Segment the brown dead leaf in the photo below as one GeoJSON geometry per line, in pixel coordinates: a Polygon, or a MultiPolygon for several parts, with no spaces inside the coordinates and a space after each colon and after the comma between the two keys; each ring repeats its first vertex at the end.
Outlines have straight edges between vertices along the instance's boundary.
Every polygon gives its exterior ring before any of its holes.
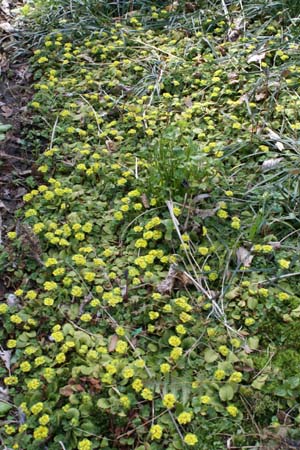
{"type": "Polygon", "coordinates": [[[7,118],[12,116],[14,112],[13,109],[12,109],[6,105],[3,105],[1,108],[1,113],[3,117],[7,118]]]}
{"type": "Polygon", "coordinates": [[[235,370],[242,372],[246,372],[249,373],[254,371],[255,369],[250,366],[246,364],[242,365],[234,365],[235,370]]]}
{"type": "Polygon", "coordinates": [[[264,87],[257,91],[255,95],[255,99],[257,102],[262,101],[269,97],[269,91],[267,87],[264,87]]]}
{"type": "Polygon", "coordinates": [[[158,292],[162,294],[170,293],[168,294],[170,294],[174,286],[176,277],[178,272],[177,267],[176,265],[172,264],[171,263],[167,276],[157,287],[158,292]]]}
{"type": "Polygon", "coordinates": [[[181,287],[185,287],[188,285],[193,284],[193,283],[190,277],[188,277],[186,273],[180,270],[179,270],[177,266],[173,264],[171,264],[167,276],[157,287],[158,292],[162,294],[170,294],[172,291],[175,285],[175,283],[179,285],[181,287]]]}
{"type": "Polygon", "coordinates": [[[165,5],[165,9],[169,12],[172,12],[176,11],[176,10],[178,6],[178,1],[173,1],[172,3],[166,6],[165,5]]]}
{"type": "Polygon", "coordinates": [[[9,1],[7,0],[2,0],[1,2],[0,9],[3,14],[7,16],[8,16],[12,15],[10,13],[10,8],[9,1]]]}
{"type": "Polygon", "coordinates": [[[284,150],[284,146],[282,142],[276,142],[275,145],[278,150],[282,151],[284,150]]]}
{"type": "Polygon", "coordinates": [[[284,158],[271,158],[266,160],[262,163],[261,170],[263,171],[270,170],[276,168],[280,163],[283,159],[284,158]]]}
{"type": "Polygon", "coordinates": [[[117,334],[115,334],[111,337],[108,348],[108,352],[113,352],[115,350],[117,343],[119,339],[119,338],[117,334]]]}
{"type": "Polygon", "coordinates": [[[185,97],[184,100],[185,107],[186,106],[189,108],[193,106],[193,102],[191,98],[192,97],[185,97]]]}
{"type": "Polygon", "coordinates": [[[244,347],[244,351],[246,354],[250,354],[255,350],[253,350],[246,344],[244,347]]]}
{"type": "Polygon", "coordinates": [[[4,32],[8,33],[12,33],[14,30],[13,26],[8,22],[1,22],[0,25],[0,30],[1,28],[4,32]]]}
{"type": "Polygon", "coordinates": [[[259,63],[264,60],[266,56],[266,52],[263,52],[259,53],[255,53],[249,56],[247,60],[248,65],[249,64],[253,62],[258,63],[259,63]]]}
{"type": "Polygon", "coordinates": [[[223,45],[219,45],[217,48],[223,57],[224,56],[227,54],[227,50],[223,45]]]}
{"type": "Polygon", "coordinates": [[[117,150],[117,146],[116,142],[113,141],[109,139],[105,141],[106,146],[107,150],[111,152],[115,152],[117,150]]]}
{"type": "Polygon", "coordinates": [[[84,387],[80,384],[76,384],[72,386],[73,390],[76,392],[83,392],[85,391],[84,387]]]}
{"type": "Polygon", "coordinates": [[[254,256],[252,255],[251,254],[245,247],[242,246],[237,249],[236,254],[238,264],[242,265],[245,267],[250,267],[252,261],[254,256]]]}
{"type": "Polygon", "coordinates": [[[5,53],[0,53],[0,68],[4,70],[5,69],[7,69],[9,65],[9,61],[8,60],[5,53]]]}
{"type": "Polygon", "coordinates": [[[196,209],[196,214],[202,218],[205,219],[206,217],[210,217],[214,216],[216,212],[219,208],[217,207],[213,209],[196,209]]]}
{"type": "Polygon", "coordinates": [[[185,5],[185,11],[188,12],[193,12],[197,9],[197,5],[194,3],[190,2],[186,2],[185,5]]]}
{"type": "Polygon", "coordinates": [[[90,385],[90,388],[91,392],[97,393],[101,391],[101,385],[100,380],[95,378],[89,377],[88,376],[87,381],[90,385]]]}
{"type": "Polygon", "coordinates": [[[227,33],[227,40],[231,42],[234,42],[241,36],[245,26],[244,18],[242,17],[238,17],[236,18],[235,18],[232,24],[227,33]]]}
{"type": "Polygon", "coordinates": [[[238,73],[234,72],[230,72],[229,74],[228,72],[228,80],[230,85],[238,84],[239,82],[239,77],[238,73]]]}
{"type": "Polygon", "coordinates": [[[73,394],[74,394],[74,392],[72,388],[72,387],[73,386],[67,385],[65,386],[61,388],[60,388],[59,392],[62,396],[69,397],[73,394]]]}
{"type": "Polygon", "coordinates": [[[144,207],[144,208],[148,209],[150,207],[148,199],[146,195],[146,194],[143,193],[141,196],[141,200],[144,207]]]}
{"type": "Polygon", "coordinates": [[[81,54],[77,56],[84,60],[90,63],[94,64],[94,62],[93,58],[92,58],[89,56],[85,54],[81,54]]]}
{"type": "Polygon", "coordinates": [[[211,196],[211,195],[207,193],[202,193],[204,194],[199,194],[195,196],[192,200],[194,203],[202,202],[201,201],[207,198],[210,198],[211,196]]]}
{"type": "Polygon", "coordinates": [[[233,42],[234,42],[240,37],[241,33],[241,31],[237,29],[232,29],[228,31],[228,33],[227,37],[228,41],[233,42]]]}
{"type": "Polygon", "coordinates": [[[176,276],[176,280],[184,287],[187,287],[185,286],[193,284],[191,280],[186,274],[185,272],[179,271],[178,271],[176,276]]]}
{"type": "Polygon", "coordinates": [[[281,248],[281,244],[280,241],[271,241],[267,243],[269,244],[267,245],[271,245],[274,250],[277,250],[281,248]]]}

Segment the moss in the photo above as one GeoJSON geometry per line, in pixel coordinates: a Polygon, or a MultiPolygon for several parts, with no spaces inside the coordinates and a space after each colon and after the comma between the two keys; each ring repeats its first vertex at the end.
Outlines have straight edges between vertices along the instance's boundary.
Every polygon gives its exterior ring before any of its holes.
{"type": "Polygon", "coordinates": [[[278,408],[277,401],[275,401],[272,397],[268,395],[264,395],[259,392],[255,395],[253,409],[255,417],[257,421],[260,425],[266,425],[270,423],[271,419],[276,413],[278,408]]]}
{"type": "Polygon", "coordinates": [[[294,320],[293,322],[287,323],[282,322],[282,316],[273,311],[269,311],[266,320],[262,324],[259,331],[262,338],[262,344],[267,345],[272,343],[279,347],[286,349],[291,349],[296,351],[300,351],[300,324],[298,320],[294,320]]]}
{"type": "Polygon", "coordinates": [[[293,349],[287,349],[285,350],[279,351],[273,360],[272,365],[281,369],[283,377],[283,379],[299,374],[300,364],[300,354],[293,349]]]}

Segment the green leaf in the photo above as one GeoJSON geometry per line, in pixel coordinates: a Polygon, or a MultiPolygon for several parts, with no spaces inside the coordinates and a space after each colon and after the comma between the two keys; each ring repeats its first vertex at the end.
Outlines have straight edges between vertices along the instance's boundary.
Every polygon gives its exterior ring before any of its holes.
{"type": "Polygon", "coordinates": [[[229,291],[225,294],[225,298],[229,300],[233,300],[239,296],[241,292],[241,288],[238,286],[233,289],[229,291]]]}
{"type": "Polygon", "coordinates": [[[0,417],[1,417],[5,416],[12,407],[13,406],[9,404],[4,402],[0,402],[0,417]]]}
{"type": "Polygon", "coordinates": [[[219,392],[219,396],[222,401],[229,401],[233,399],[234,395],[234,391],[232,386],[228,384],[226,384],[220,388],[219,392]]]}
{"type": "Polygon", "coordinates": [[[204,358],[207,363],[211,363],[217,360],[219,356],[219,354],[213,350],[211,349],[206,349],[204,353],[204,358]]]}
{"type": "Polygon", "coordinates": [[[94,369],[93,367],[85,366],[80,366],[80,370],[83,375],[91,375],[94,369]]]}
{"type": "Polygon", "coordinates": [[[259,337],[255,336],[254,337],[250,337],[248,340],[248,344],[250,348],[250,349],[255,350],[258,348],[259,344],[259,337]]]}
{"type": "Polygon", "coordinates": [[[8,124],[0,124],[0,132],[2,132],[0,133],[5,132],[12,128],[12,125],[8,124]]]}
{"type": "Polygon", "coordinates": [[[251,386],[255,389],[260,390],[261,390],[268,378],[268,374],[263,374],[259,376],[252,382],[251,386]]]}
{"type": "Polygon", "coordinates": [[[172,239],[172,235],[174,228],[173,221],[171,219],[167,219],[161,222],[166,226],[165,240],[170,240],[172,239]]]}
{"type": "Polygon", "coordinates": [[[66,413],[66,417],[69,419],[76,418],[74,419],[79,419],[80,413],[78,409],[74,408],[70,408],[66,413]]]}
{"type": "Polygon", "coordinates": [[[110,407],[110,405],[106,398],[100,398],[97,402],[97,404],[98,408],[105,409],[109,409],[110,407]]]}
{"type": "Polygon", "coordinates": [[[252,310],[256,309],[258,302],[259,301],[255,298],[254,297],[250,297],[249,299],[248,297],[247,304],[248,308],[252,310]]]}

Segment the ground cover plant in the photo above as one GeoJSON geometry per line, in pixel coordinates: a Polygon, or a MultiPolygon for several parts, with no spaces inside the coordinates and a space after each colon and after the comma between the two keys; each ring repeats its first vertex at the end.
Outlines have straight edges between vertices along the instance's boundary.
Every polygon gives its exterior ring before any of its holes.
{"type": "Polygon", "coordinates": [[[0,303],[1,373],[3,383],[0,392],[1,445],[7,449],[86,449],[176,450],[185,449],[288,448],[299,440],[300,405],[299,346],[299,202],[299,43],[293,32],[294,22],[281,24],[281,16],[257,15],[248,20],[241,2],[221,10],[199,9],[193,4],[184,11],[174,4],[159,8],[148,3],[142,14],[134,9],[84,36],[68,31],[68,18],[63,18],[62,29],[49,32],[34,52],[31,62],[35,78],[35,94],[30,106],[33,119],[26,138],[36,155],[35,179],[27,180],[31,188],[24,196],[24,208],[17,212],[16,226],[7,232],[7,245],[1,263],[12,290],[0,303]]]}

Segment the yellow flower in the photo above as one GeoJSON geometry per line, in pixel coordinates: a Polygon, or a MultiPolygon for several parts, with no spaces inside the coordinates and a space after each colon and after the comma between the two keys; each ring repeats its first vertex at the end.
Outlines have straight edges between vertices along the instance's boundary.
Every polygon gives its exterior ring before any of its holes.
{"type": "Polygon", "coordinates": [[[148,314],[150,319],[153,320],[157,319],[158,318],[160,314],[159,313],[154,311],[150,311],[148,314]]]}
{"type": "Polygon", "coordinates": [[[128,349],[128,345],[127,342],[120,340],[119,340],[116,346],[116,349],[115,349],[117,353],[121,354],[125,354],[126,353],[128,349]]]}
{"type": "Polygon", "coordinates": [[[47,291],[51,291],[56,289],[57,287],[57,283],[53,281],[46,281],[43,285],[45,290],[47,291]]]}
{"type": "Polygon", "coordinates": [[[163,431],[162,427],[160,425],[156,424],[157,425],[153,425],[150,429],[150,433],[151,439],[152,440],[156,439],[157,440],[161,439],[162,435],[162,431],[163,431]]]}
{"type": "Polygon", "coordinates": [[[145,399],[150,401],[153,400],[153,394],[151,390],[147,388],[144,388],[141,393],[141,396],[145,399]]]}
{"type": "Polygon", "coordinates": [[[181,343],[181,339],[179,337],[175,336],[171,336],[168,340],[169,344],[174,347],[176,347],[180,346],[181,343]]]}
{"type": "MultiPolygon", "coordinates": [[[[0,305],[0,314],[5,314],[8,310],[8,305],[4,303],[3,303],[1,304],[0,305]]],[[[12,316],[11,316],[10,320],[13,321],[11,320],[12,316]]],[[[23,320],[21,318],[21,321],[19,323],[23,320]]]]}
{"type": "Polygon", "coordinates": [[[60,331],[56,331],[51,334],[51,336],[55,342],[62,342],[64,340],[64,336],[62,332],[60,331]]]}
{"type": "Polygon", "coordinates": [[[218,217],[224,219],[226,219],[228,216],[228,212],[223,209],[220,209],[217,213],[218,217]]]}
{"type": "Polygon", "coordinates": [[[57,354],[55,358],[55,361],[59,364],[61,364],[65,362],[66,361],[66,357],[64,353],[61,352],[57,354]]]}
{"type": "Polygon", "coordinates": [[[131,385],[133,389],[137,392],[140,392],[143,388],[143,383],[141,379],[140,378],[136,378],[131,385]]]}
{"type": "Polygon", "coordinates": [[[242,380],[243,376],[241,372],[236,371],[232,373],[229,379],[230,382],[240,383],[242,380]]]}
{"type": "Polygon", "coordinates": [[[128,396],[121,396],[120,398],[120,402],[123,407],[125,408],[129,408],[130,406],[130,398],[129,400],[128,396]]]}
{"type": "Polygon", "coordinates": [[[9,435],[10,435],[16,432],[16,430],[14,426],[11,426],[6,424],[4,427],[5,429],[6,434],[9,435]]]}
{"type": "Polygon", "coordinates": [[[7,348],[11,349],[16,347],[16,343],[17,341],[13,339],[9,339],[7,342],[7,348]]]}
{"type": "Polygon", "coordinates": [[[52,306],[54,303],[54,299],[50,297],[46,297],[48,298],[45,298],[43,302],[45,306],[52,306]]]}
{"type": "Polygon", "coordinates": [[[211,400],[211,398],[209,396],[205,395],[204,395],[200,397],[200,400],[202,404],[209,404],[211,400]]]}
{"type": "Polygon", "coordinates": [[[188,412],[181,412],[177,418],[177,419],[180,424],[186,424],[190,422],[191,422],[192,418],[192,413],[188,412]]]}
{"type": "Polygon", "coordinates": [[[97,275],[93,272],[86,272],[84,275],[84,279],[89,282],[95,281],[94,280],[96,276],[97,275]]]}
{"type": "Polygon", "coordinates": [[[31,369],[31,365],[28,361],[24,361],[26,362],[22,362],[20,365],[20,368],[22,372],[29,372],[31,369]]]}
{"type": "Polygon", "coordinates": [[[75,297],[81,297],[83,293],[82,288],[79,286],[74,286],[71,290],[71,294],[75,297]]]}
{"type": "Polygon", "coordinates": [[[81,440],[78,444],[78,450],[91,450],[92,448],[92,443],[91,441],[87,439],[85,439],[81,440]]]}
{"type": "Polygon", "coordinates": [[[40,357],[35,358],[34,363],[35,361],[35,366],[38,367],[40,365],[44,364],[45,362],[46,361],[44,356],[40,356],[40,357]]]}
{"type": "Polygon", "coordinates": [[[261,295],[261,296],[266,298],[266,296],[267,298],[269,294],[269,290],[265,288],[259,288],[258,291],[259,295],[261,295]]]}
{"type": "Polygon", "coordinates": [[[49,424],[50,419],[49,415],[45,414],[39,418],[39,421],[40,425],[47,425],[48,422],[49,424]]]}
{"type": "Polygon", "coordinates": [[[30,409],[31,412],[35,415],[39,414],[43,409],[43,403],[41,402],[37,402],[39,403],[34,404],[30,409]]]}
{"type": "Polygon", "coordinates": [[[45,266],[48,267],[52,266],[57,264],[58,262],[56,258],[48,258],[45,262],[45,266]]]}
{"type": "Polygon", "coordinates": [[[238,408],[233,405],[229,405],[226,409],[227,411],[231,416],[236,417],[238,413],[238,408]]]}
{"type": "Polygon", "coordinates": [[[277,294],[278,299],[282,301],[287,300],[290,298],[290,295],[284,292],[281,292],[277,294]]]}
{"type": "Polygon", "coordinates": [[[215,371],[214,374],[214,378],[218,380],[221,380],[225,378],[225,374],[224,370],[221,370],[219,369],[215,371]]]}
{"type": "Polygon", "coordinates": [[[29,390],[35,390],[39,388],[41,383],[38,379],[34,378],[36,379],[32,379],[27,382],[27,386],[29,390]]]}
{"type": "Polygon", "coordinates": [[[219,346],[218,350],[221,355],[225,357],[226,356],[228,355],[229,351],[229,349],[224,345],[220,345],[222,346],[219,346]]]}
{"type": "Polygon", "coordinates": [[[138,239],[135,243],[135,247],[138,248],[146,248],[148,244],[146,240],[144,239],[138,239]]]}
{"type": "Polygon", "coordinates": [[[283,269],[288,269],[290,265],[290,261],[289,261],[285,259],[280,259],[278,262],[280,267],[283,269]]]}
{"type": "Polygon", "coordinates": [[[93,319],[92,318],[91,314],[87,313],[83,314],[82,314],[80,318],[81,321],[85,322],[89,322],[93,319]]]}
{"type": "Polygon", "coordinates": [[[187,445],[191,446],[195,446],[193,445],[197,444],[198,440],[196,435],[191,433],[189,433],[184,437],[184,441],[187,445]]]}
{"type": "Polygon", "coordinates": [[[125,367],[122,372],[122,374],[123,378],[128,379],[133,377],[134,375],[134,371],[133,369],[129,367],[125,367]]]}
{"type": "Polygon", "coordinates": [[[44,369],[43,374],[44,378],[49,382],[55,377],[55,370],[53,368],[49,368],[49,367],[44,369]]]}
{"type": "Polygon", "coordinates": [[[121,220],[123,219],[123,215],[121,211],[118,211],[114,213],[114,218],[117,220],[121,220]]]}
{"type": "Polygon", "coordinates": [[[202,256],[206,256],[208,254],[209,250],[207,247],[198,247],[198,251],[202,256]]]}
{"type": "Polygon", "coordinates": [[[254,324],[255,323],[255,319],[253,318],[246,318],[245,320],[245,324],[246,326],[250,326],[254,324]]]}
{"type": "Polygon", "coordinates": [[[177,333],[181,335],[187,334],[185,333],[187,332],[185,327],[181,324],[179,325],[177,325],[176,328],[175,327],[177,333]]]}
{"type": "Polygon", "coordinates": [[[17,384],[18,382],[18,378],[15,376],[8,376],[10,377],[5,377],[4,380],[4,384],[8,386],[17,384]]]}
{"type": "Polygon", "coordinates": [[[232,340],[231,338],[231,342],[230,340],[232,346],[235,348],[240,348],[241,344],[241,341],[239,339],[235,338],[233,338],[232,340]]]}
{"type": "Polygon", "coordinates": [[[48,58],[44,56],[41,57],[36,61],[40,64],[44,64],[42,63],[48,62],[48,58]]]}
{"type": "Polygon", "coordinates": [[[262,245],[262,249],[263,253],[269,253],[273,251],[273,247],[271,245],[265,244],[267,245],[262,245]]]}
{"type": "Polygon", "coordinates": [[[174,395],[170,393],[165,395],[164,394],[163,400],[163,404],[166,408],[170,409],[173,408],[176,402],[176,399],[174,395]]]}

